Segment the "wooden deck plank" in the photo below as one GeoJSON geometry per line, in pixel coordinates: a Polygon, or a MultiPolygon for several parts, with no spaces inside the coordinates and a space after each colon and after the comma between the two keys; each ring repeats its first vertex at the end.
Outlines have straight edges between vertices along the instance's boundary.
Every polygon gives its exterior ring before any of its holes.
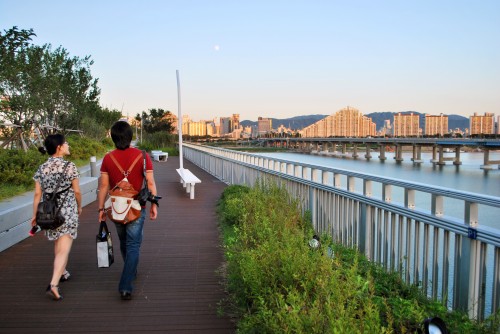
{"type": "Polygon", "coordinates": [[[40,233],[0,253],[0,333],[143,333],[147,332],[170,333],[235,333],[235,327],[230,318],[217,316],[218,302],[225,296],[217,271],[223,260],[219,239],[215,206],[225,185],[188,161],[184,161],[184,165],[203,181],[197,185],[196,198],[191,200],[178,180],[178,157],[169,157],[168,162],[154,162],[158,192],[164,198],[160,201],[159,218],[155,221],[146,220],[138,274],[132,301],[121,301],[117,289],[123,261],[119,252],[118,240],[113,226],[109,222],[114,242],[115,262],[111,268],[97,268],[96,261],[95,238],[97,231],[97,203],[95,202],[84,208],[76,241],[71,252],[68,268],[72,275],[69,281],[60,284],[64,300],[56,303],[45,296],[45,289],[51,277],[53,254],[53,245],[40,233]]]}

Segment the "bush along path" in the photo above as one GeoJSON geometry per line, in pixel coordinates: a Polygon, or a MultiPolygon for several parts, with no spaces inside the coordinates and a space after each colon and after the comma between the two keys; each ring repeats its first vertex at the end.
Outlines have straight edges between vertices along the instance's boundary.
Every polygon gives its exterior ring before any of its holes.
{"type": "Polygon", "coordinates": [[[416,286],[409,286],[402,281],[399,273],[387,273],[380,267],[370,262],[356,250],[334,243],[329,236],[321,236],[319,245],[310,242],[314,232],[307,214],[302,214],[298,202],[278,185],[260,182],[252,188],[241,186],[230,186],[226,188],[218,204],[218,214],[223,237],[226,261],[223,271],[230,298],[221,302],[223,311],[234,315],[238,320],[238,333],[423,333],[423,321],[427,318],[437,316],[444,320],[450,333],[498,333],[499,325],[494,316],[482,322],[471,320],[462,312],[450,312],[441,303],[427,299],[416,286]]]}

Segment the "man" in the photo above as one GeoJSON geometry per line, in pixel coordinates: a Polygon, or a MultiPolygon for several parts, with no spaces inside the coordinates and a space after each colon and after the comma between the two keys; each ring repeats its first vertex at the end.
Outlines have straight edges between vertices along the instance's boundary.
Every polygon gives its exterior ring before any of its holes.
{"type": "MultiPolygon", "coordinates": [[[[118,121],[111,128],[111,136],[116,148],[104,156],[101,168],[101,172],[98,196],[99,217],[99,221],[107,220],[104,205],[108,191],[125,177],[111,157],[111,154],[123,170],[127,171],[139,155],[143,155],[143,151],[129,146],[132,140],[133,132],[131,127],[126,121],[118,121]]],[[[136,277],[143,234],[143,228],[146,212],[145,206],[142,208],[140,217],[133,221],[126,224],[115,223],[118,237],[120,241],[120,250],[124,261],[124,265],[119,285],[119,292],[122,300],[132,300],[133,282],[136,277]]],[[[138,192],[142,188],[144,179],[143,168],[143,159],[141,158],[139,162],[134,165],[127,176],[128,180],[138,192]]],[[[155,197],[157,194],[153,171],[153,166],[149,155],[146,155],[146,181],[149,189],[155,197]]],[[[152,203],[150,210],[150,219],[155,220],[157,216],[157,204],[152,203]]]]}

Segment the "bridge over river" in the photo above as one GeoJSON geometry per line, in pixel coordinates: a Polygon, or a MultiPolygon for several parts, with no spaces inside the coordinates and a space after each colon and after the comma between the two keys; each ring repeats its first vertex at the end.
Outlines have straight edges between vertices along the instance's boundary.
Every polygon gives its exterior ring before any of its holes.
{"type": "Polygon", "coordinates": [[[475,150],[483,152],[484,158],[484,162],[481,168],[486,169],[492,169],[496,165],[500,168],[500,160],[490,160],[490,151],[500,150],[500,139],[486,139],[462,138],[458,139],[446,138],[262,138],[255,141],[261,145],[277,147],[283,147],[296,150],[319,154],[355,158],[360,157],[359,150],[365,149],[364,159],[369,159],[373,158],[372,154],[374,150],[379,152],[378,158],[383,161],[387,159],[386,152],[391,151],[395,152],[395,160],[399,162],[404,160],[402,154],[404,150],[411,149],[413,153],[411,160],[415,163],[423,163],[421,155],[423,146],[432,149],[432,158],[430,162],[440,165],[444,165],[448,161],[452,161],[453,165],[461,165],[460,154],[464,149],[475,150]],[[445,153],[455,153],[451,157],[445,153]]]}

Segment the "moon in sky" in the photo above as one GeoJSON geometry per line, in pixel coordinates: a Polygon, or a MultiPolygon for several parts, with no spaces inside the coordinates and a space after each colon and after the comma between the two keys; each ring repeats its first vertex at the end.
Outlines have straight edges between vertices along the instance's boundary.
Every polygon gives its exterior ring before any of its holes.
{"type": "Polygon", "coordinates": [[[218,45],[214,45],[214,49],[215,51],[219,51],[220,50],[220,46],[218,45]]]}

